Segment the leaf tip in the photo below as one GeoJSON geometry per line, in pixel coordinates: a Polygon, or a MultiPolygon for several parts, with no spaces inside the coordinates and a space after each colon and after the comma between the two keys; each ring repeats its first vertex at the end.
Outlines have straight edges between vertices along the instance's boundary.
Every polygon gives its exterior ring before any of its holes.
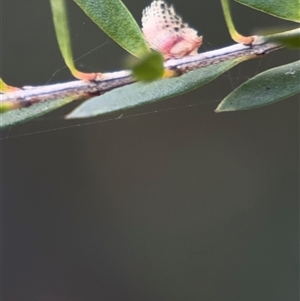
{"type": "Polygon", "coordinates": [[[224,99],[217,107],[214,111],[216,113],[220,113],[229,112],[236,111],[236,107],[235,109],[232,105],[231,107],[227,102],[226,104],[224,99]]]}
{"type": "Polygon", "coordinates": [[[84,113],[84,112],[81,111],[80,106],[76,108],[68,114],[64,116],[64,119],[67,120],[76,119],[80,119],[88,117],[93,117],[93,115],[86,116],[84,113]]]}
{"type": "Polygon", "coordinates": [[[81,117],[76,116],[76,113],[74,117],[74,112],[70,112],[69,114],[65,115],[63,119],[66,120],[74,119],[79,118],[81,117]]]}

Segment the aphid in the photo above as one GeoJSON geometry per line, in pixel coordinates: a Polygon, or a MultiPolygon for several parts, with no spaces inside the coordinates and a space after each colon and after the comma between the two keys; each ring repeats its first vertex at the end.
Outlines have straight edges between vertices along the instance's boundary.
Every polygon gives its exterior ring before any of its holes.
{"type": "Polygon", "coordinates": [[[197,31],[189,27],[187,23],[183,23],[182,18],[176,14],[173,6],[169,6],[163,1],[159,0],[155,0],[147,7],[142,11],[142,30],[147,41],[150,47],[151,48],[162,53],[165,59],[176,58],[180,58],[189,55],[195,55],[202,42],[202,36],[197,36],[197,31]]]}

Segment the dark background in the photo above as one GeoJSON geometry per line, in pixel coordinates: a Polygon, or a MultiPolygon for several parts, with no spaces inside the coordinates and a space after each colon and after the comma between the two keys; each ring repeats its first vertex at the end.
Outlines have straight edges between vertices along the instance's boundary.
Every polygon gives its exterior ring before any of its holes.
{"type": "MultiPolygon", "coordinates": [[[[297,301],[299,296],[299,96],[259,109],[235,113],[217,114],[213,112],[219,101],[248,78],[273,66],[293,61],[299,58],[299,51],[280,50],[264,58],[243,63],[202,88],[182,96],[124,112],[124,118],[118,119],[119,113],[88,120],[64,121],[63,116],[73,108],[73,104],[38,119],[2,132],[1,146],[2,166],[2,301],[16,301],[147,300],[284,300],[297,301]]],[[[59,69],[64,66],[56,43],[48,0],[2,0],[1,20],[2,24],[2,76],[11,86],[40,85],[71,80],[68,70],[64,69],[52,76],[59,69]]],[[[126,53],[95,26],[73,2],[68,1],[75,57],[80,57],[103,43],[102,47],[76,62],[85,71],[110,71],[122,69],[126,53]]],[[[225,25],[219,1],[173,0],[178,12],[205,36],[202,51],[211,50],[232,44],[225,25]]],[[[274,27],[290,27],[294,24],[252,10],[233,2],[233,16],[241,33],[249,34],[258,29],[274,27]]],[[[142,10],[150,1],[125,0],[126,4],[136,19],[140,20],[142,10]]]]}

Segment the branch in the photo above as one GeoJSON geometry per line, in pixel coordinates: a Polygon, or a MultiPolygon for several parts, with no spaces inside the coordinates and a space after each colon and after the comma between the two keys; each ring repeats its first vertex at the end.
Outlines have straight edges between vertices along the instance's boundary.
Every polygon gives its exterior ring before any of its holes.
{"type": "MultiPolygon", "coordinates": [[[[63,83],[43,86],[29,87],[24,87],[18,91],[1,94],[1,101],[3,106],[6,104],[13,104],[16,108],[27,107],[36,103],[54,100],[67,97],[71,97],[75,100],[90,98],[94,95],[99,95],[116,88],[130,84],[136,81],[129,70],[100,74],[95,81],[85,81],[79,80],[63,83]]],[[[256,35],[254,43],[250,45],[235,44],[221,49],[210,51],[192,56],[187,56],[183,58],[169,60],[164,63],[164,67],[167,69],[175,70],[178,75],[182,74],[214,64],[233,59],[237,59],[246,60],[259,57],[277,49],[282,48],[281,44],[266,41],[264,37],[256,35]]]]}

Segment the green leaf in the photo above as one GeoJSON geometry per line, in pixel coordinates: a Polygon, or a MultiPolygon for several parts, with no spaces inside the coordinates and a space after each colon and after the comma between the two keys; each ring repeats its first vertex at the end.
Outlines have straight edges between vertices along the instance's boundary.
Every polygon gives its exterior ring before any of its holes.
{"type": "Polygon", "coordinates": [[[138,25],[131,14],[125,6],[120,0],[74,0],[91,19],[93,21],[108,35],[116,42],[127,51],[137,57],[141,57],[150,51],[148,46],[138,25]]]}
{"type": "Polygon", "coordinates": [[[251,45],[253,41],[253,38],[251,37],[246,37],[240,34],[239,33],[236,29],[232,18],[230,7],[230,0],[221,0],[221,3],[225,20],[227,26],[231,37],[235,42],[247,45],[251,45]]]}
{"type": "Polygon", "coordinates": [[[299,0],[280,0],[276,1],[272,0],[235,0],[238,2],[245,5],[272,15],[276,16],[276,17],[292,21],[299,22],[300,22],[300,9],[299,0]]]}
{"type": "Polygon", "coordinates": [[[149,83],[145,83],[141,82],[122,87],[109,92],[105,94],[91,99],[85,102],[68,115],[66,116],[68,119],[77,118],[82,118],[91,117],[116,111],[118,111],[168,98],[177,95],[182,94],[197,88],[209,82],[239,63],[242,60],[228,60],[230,61],[223,62],[196,70],[175,78],[168,78],[162,79],[149,83]]]}
{"type": "Polygon", "coordinates": [[[144,57],[141,59],[139,59],[137,63],[136,62],[132,68],[132,71],[135,78],[140,81],[151,81],[156,80],[162,77],[164,73],[164,68],[163,64],[164,60],[162,55],[158,52],[152,51],[152,52],[148,54],[144,57]]]}
{"type": "Polygon", "coordinates": [[[273,103],[286,98],[300,92],[300,62],[298,61],[292,63],[271,69],[261,73],[244,83],[226,97],[218,106],[215,111],[218,112],[246,110],[263,106],[273,103]]]}
{"type": "Polygon", "coordinates": [[[2,129],[21,123],[28,121],[32,119],[43,115],[72,101],[74,97],[65,98],[38,103],[26,108],[17,109],[5,112],[0,115],[0,129],[2,129]]]}
{"type": "Polygon", "coordinates": [[[300,28],[293,30],[275,34],[269,35],[265,37],[267,41],[273,42],[292,48],[300,48],[300,28]]]}
{"type": "Polygon", "coordinates": [[[76,68],[74,64],[73,55],[71,47],[70,33],[69,29],[67,11],[66,7],[65,0],[59,0],[61,1],[54,0],[50,0],[51,10],[52,8],[52,14],[56,35],[60,50],[64,59],[66,64],[72,73],[75,72],[76,68]]]}
{"type": "Polygon", "coordinates": [[[71,45],[71,38],[68,21],[68,17],[66,5],[65,0],[50,0],[50,5],[51,5],[53,21],[55,29],[57,39],[61,53],[66,64],[73,76],[79,79],[90,80],[94,80],[97,75],[94,73],[83,73],[76,69],[74,62],[72,50],[71,45]]]}

